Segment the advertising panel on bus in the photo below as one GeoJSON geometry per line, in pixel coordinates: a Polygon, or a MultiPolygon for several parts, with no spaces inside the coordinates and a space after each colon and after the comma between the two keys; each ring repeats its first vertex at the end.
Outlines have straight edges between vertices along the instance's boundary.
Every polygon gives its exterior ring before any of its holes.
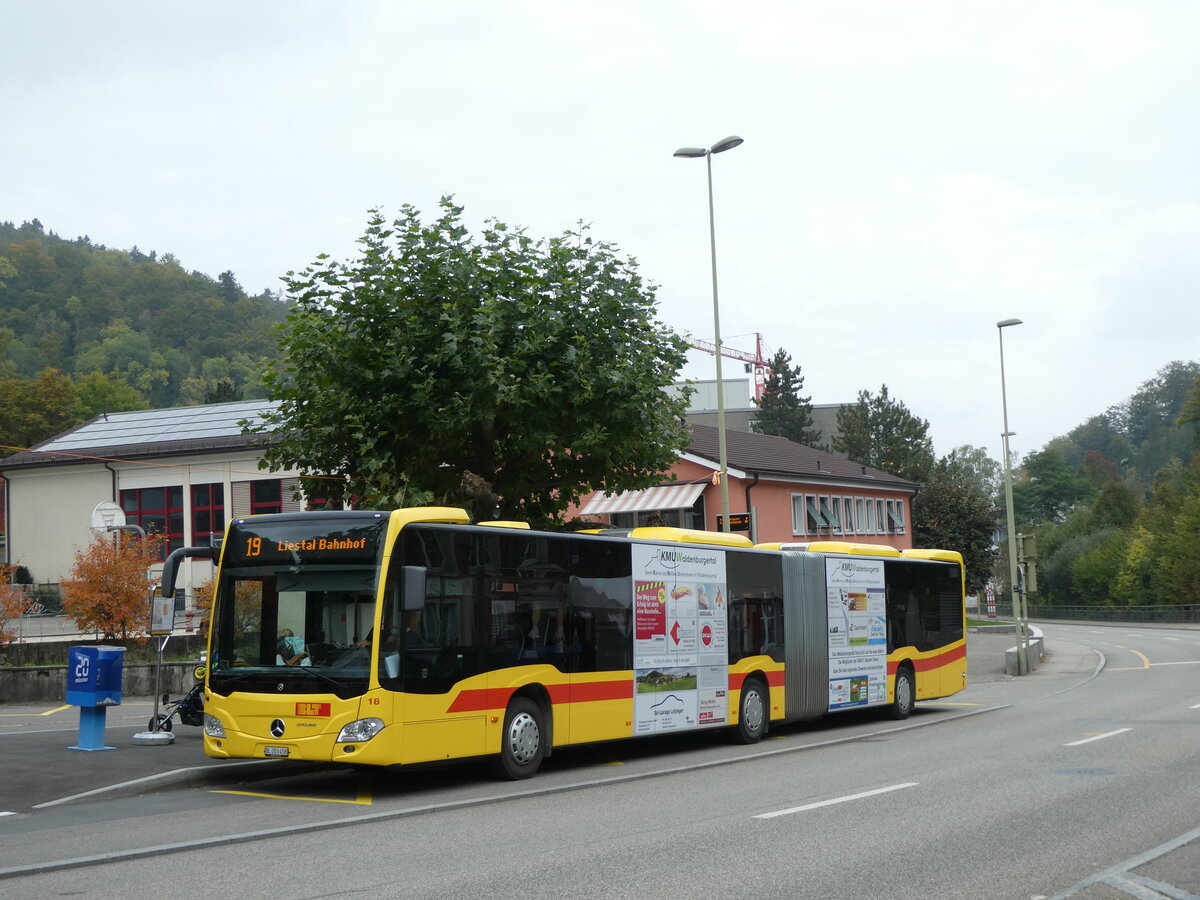
{"type": "Polygon", "coordinates": [[[727,724],[728,718],[728,692],[727,595],[725,552],[719,549],[635,543],[631,548],[634,603],[634,734],[640,735],[727,724]]]}
{"type": "Polygon", "coordinates": [[[885,564],[883,559],[830,557],[826,559],[826,600],[828,608],[829,688],[829,710],[887,703],[887,653],[885,587],[885,564]]]}

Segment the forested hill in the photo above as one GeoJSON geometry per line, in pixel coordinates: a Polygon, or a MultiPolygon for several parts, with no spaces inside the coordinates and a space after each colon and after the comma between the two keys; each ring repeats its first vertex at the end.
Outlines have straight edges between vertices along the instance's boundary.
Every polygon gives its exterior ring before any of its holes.
{"type": "Polygon", "coordinates": [[[265,361],[278,353],[272,326],[284,319],[287,305],[269,292],[248,297],[230,271],[215,279],[201,272],[186,272],[172,255],[110,249],[85,237],[67,240],[47,230],[36,219],[20,226],[0,221],[0,443],[25,447],[101,412],[163,407],[263,396],[259,374],[265,361]]]}

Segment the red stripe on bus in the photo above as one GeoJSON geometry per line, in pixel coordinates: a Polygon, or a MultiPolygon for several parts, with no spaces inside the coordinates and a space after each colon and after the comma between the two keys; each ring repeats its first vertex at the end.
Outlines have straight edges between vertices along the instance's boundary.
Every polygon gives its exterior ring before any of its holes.
{"type": "MultiPolygon", "coordinates": [[[[919,673],[933,670],[962,659],[966,656],[966,648],[964,644],[931,657],[914,657],[909,660],[913,666],[914,670],[919,673]]],[[[888,675],[894,675],[898,666],[899,661],[888,661],[888,675]]]]}
{"type": "MultiPolygon", "coordinates": [[[[632,678],[623,680],[551,685],[546,687],[552,704],[557,704],[631,699],[633,695],[632,678]]],[[[506,707],[516,688],[495,688],[491,689],[468,689],[460,692],[446,710],[450,713],[475,712],[506,707]]],[[[783,687],[785,683],[785,674],[782,670],[765,672],[769,687],[783,687]]],[[[740,690],[746,676],[742,674],[730,674],[728,687],[732,690],[740,690]]]]}
{"type": "Polygon", "coordinates": [[[460,691],[446,711],[449,713],[468,712],[475,712],[489,709],[506,707],[509,699],[514,692],[516,688],[501,688],[497,689],[471,689],[460,691]]]}
{"type": "MultiPolygon", "coordinates": [[[[546,687],[552,704],[629,699],[633,696],[632,678],[628,680],[553,685],[546,687]]],[[[496,688],[492,689],[470,689],[461,691],[452,702],[446,712],[475,712],[506,707],[516,688],[496,688]]]]}
{"type": "MultiPolygon", "coordinates": [[[[772,670],[765,672],[768,683],[768,687],[782,687],[786,684],[785,672],[772,670]]],[[[729,690],[741,690],[744,681],[747,676],[746,674],[732,673],[729,677],[729,690]]]]}

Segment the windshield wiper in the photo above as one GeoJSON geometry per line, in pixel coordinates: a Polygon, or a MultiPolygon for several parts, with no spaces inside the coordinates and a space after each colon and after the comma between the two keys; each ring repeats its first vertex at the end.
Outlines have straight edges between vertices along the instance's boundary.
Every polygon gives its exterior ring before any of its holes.
{"type": "Polygon", "coordinates": [[[342,696],[339,691],[350,693],[353,688],[349,682],[339,680],[323,673],[315,667],[308,666],[296,667],[299,671],[307,672],[337,687],[340,690],[334,692],[340,697],[342,696]]]}

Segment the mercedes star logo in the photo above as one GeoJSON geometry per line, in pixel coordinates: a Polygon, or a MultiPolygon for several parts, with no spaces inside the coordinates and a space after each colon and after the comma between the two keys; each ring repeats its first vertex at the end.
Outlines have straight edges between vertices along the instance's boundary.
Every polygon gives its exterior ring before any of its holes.
{"type": "Polygon", "coordinates": [[[273,736],[277,738],[282,737],[285,731],[285,725],[282,719],[274,719],[270,725],[270,731],[273,736]]]}

